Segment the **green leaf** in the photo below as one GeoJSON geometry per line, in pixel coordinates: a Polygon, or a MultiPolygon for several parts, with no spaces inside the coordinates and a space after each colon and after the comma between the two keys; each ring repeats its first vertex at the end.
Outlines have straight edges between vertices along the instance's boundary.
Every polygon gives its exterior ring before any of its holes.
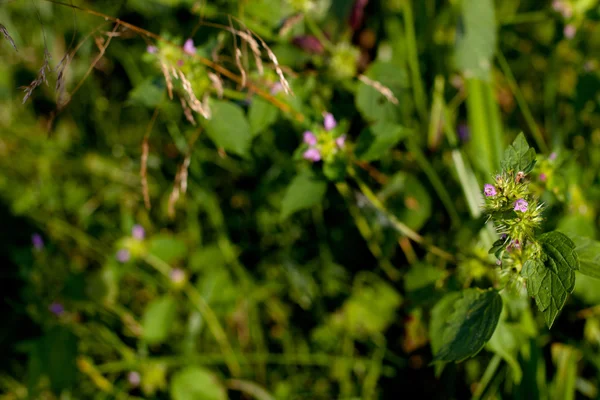
{"type": "Polygon", "coordinates": [[[195,366],[191,366],[175,373],[172,378],[170,385],[170,395],[173,400],[226,400],[226,390],[213,374],[207,369],[195,366]]]}
{"type": "MultiPolygon", "coordinates": [[[[375,122],[381,121],[394,122],[399,122],[401,113],[400,105],[392,103],[376,89],[362,81],[358,87],[355,99],[357,108],[365,120],[375,122]]],[[[389,89],[399,101],[403,91],[408,87],[408,80],[406,72],[398,67],[390,63],[376,62],[370,65],[365,75],[371,79],[378,82],[389,89]]]]}
{"type": "MultiPolygon", "coordinates": [[[[460,297],[453,302],[453,312],[445,314],[445,322],[442,329],[443,333],[441,346],[433,361],[461,361],[477,354],[492,336],[497,326],[502,309],[502,300],[497,291],[491,289],[484,291],[477,289],[467,289],[459,293],[460,297]]],[[[449,304],[445,304],[445,312],[450,310],[449,304]]]]}
{"type": "Polygon", "coordinates": [[[573,241],[564,234],[556,231],[540,235],[539,240],[542,250],[541,260],[532,259],[525,262],[521,274],[527,281],[527,288],[529,295],[535,298],[538,308],[544,315],[547,324],[550,329],[558,314],[566,303],[567,295],[573,291],[575,283],[575,271],[579,269],[579,262],[573,241]]]}
{"type": "Polygon", "coordinates": [[[570,237],[573,241],[575,245],[575,251],[577,254],[579,261],[579,272],[583,274],[591,277],[600,279],[600,242],[590,238],[571,235],[570,237]]]}
{"type": "Polygon", "coordinates": [[[438,353],[443,346],[444,328],[448,321],[448,317],[453,311],[455,302],[461,297],[461,292],[452,292],[447,294],[439,301],[436,304],[433,308],[431,314],[431,319],[429,329],[430,342],[433,355],[438,353]]]}
{"type": "Polygon", "coordinates": [[[248,157],[252,138],[251,129],[242,109],[242,108],[232,103],[224,101],[211,101],[210,106],[212,117],[203,122],[205,128],[208,135],[218,148],[222,148],[226,151],[244,157],[248,157]]]}
{"type": "Polygon", "coordinates": [[[459,22],[457,30],[457,41],[454,55],[457,68],[464,72],[467,77],[475,77],[486,80],[490,77],[489,73],[496,48],[497,37],[494,4],[494,0],[462,0],[462,18],[459,22]]]}
{"type": "Polygon", "coordinates": [[[249,109],[249,117],[248,115],[252,135],[255,136],[267,129],[277,120],[278,113],[278,109],[270,103],[260,98],[257,97],[253,99],[249,109]]]}
{"type": "Polygon", "coordinates": [[[521,367],[518,361],[518,355],[520,347],[529,339],[527,337],[522,331],[517,324],[512,324],[505,321],[501,320],[489,341],[486,348],[502,357],[512,369],[514,376],[514,380],[516,383],[520,382],[523,374],[521,367]]]}
{"type": "Polygon", "coordinates": [[[412,229],[417,230],[421,229],[430,217],[432,210],[432,202],[428,191],[421,181],[414,175],[402,171],[395,174],[377,195],[378,197],[390,212],[412,229]]]}
{"type": "Polygon", "coordinates": [[[146,80],[129,92],[127,104],[136,105],[140,105],[149,108],[155,108],[161,103],[165,89],[164,80],[162,79],[151,78],[146,80]]]}
{"type": "Polygon", "coordinates": [[[149,251],[150,253],[168,263],[181,259],[187,254],[187,247],[184,242],[171,235],[162,234],[152,237],[149,242],[149,251]]]}
{"type": "Polygon", "coordinates": [[[358,158],[367,161],[377,160],[381,158],[391,149],[395,146],[411,132],[400,125],[386,121],[382,121],[367,128],[362,131],[357,140],[355,149],[355,153],[358,158]]]}
{"type": "Polygon", "coordinates": [[[152,301],[147,307],[142,318],[143,336],[144,340],[150,344],[158,344],[164,341],[168,336],[171,330],[176,314],[176,302],[174,298],[170,296],[163,296],[152,301]]]}
{"type": "Polygon", "coordinates": [[[526,173],[530,172],[535,164],[536,153],[534,149],[529,147],[523,133],[520,133],[512,144],[505,151],[503,160],[501,162],[501,166],[504,171],[515,171],[513,172],[521,171],[526,173]]]}
{"type": "Polygon", "coordinates": [[[282,202],[281,213],[281,219],[284,219],[296,212],[305,209],[310,208],[321,202],[327,187],[327,182],[318,179],[312,175],[307,173],[303,173],[295,177],[290,184],[287,189],[282,202]]]}

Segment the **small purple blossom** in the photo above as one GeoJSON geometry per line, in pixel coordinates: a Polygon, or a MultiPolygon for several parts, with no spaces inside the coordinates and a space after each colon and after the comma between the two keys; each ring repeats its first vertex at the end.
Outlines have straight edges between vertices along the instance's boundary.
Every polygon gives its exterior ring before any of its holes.
{"type": "Polygon", "coordinates": [[[141,383],[141,377],[139,373],[135,371],[131,371],[128,375],[128,381],[131,386],[136,387],[141,383]]]}
{"type": "Polygon", "coordinates": [[[190,55],[194,55],[196,52],[196,47],[195,47],[192,39],[187,39],[185,43],[184,42],[183,50],[186,54],[190,55]]]}
{"type": "Polygon", "coordinates": [[[324,116],[324,127],[326,131],[329,131],[333,129],[337,126],[337,122],[334,117],[331,113],[326,113],[324,116]]]}
{"type": "Polygon", "coordinates": [[[575,26],[571,24],[567,24],[564,28],[564,32],[563,30],[564,36],[568,39],[573,39],[575,36],[577,30],[575,26]]]}
{"type": "Polygon", "coordinates": [[[305,131],[303,134],[303,139],[304,143],[308,144],[309,146],[313,146],[317,144],[317,139],[315,135],[310,131],[305,131]]]}
{"type": "Polygon", "coordinates": [[[132,237],[138,240],[143,240],[145,237],[145,231],[143,227],[141,225],[137,224],[133,226],[132,231],[132,237]]]}
{"type": "Polygon", "coordinates": [[[177,66],[180,67],[182,67],[184,65],[184,61],[181,59],[180,58],[177,62],[177,66]]]}
{"type": "Polygon", "coordinates": [[[509,253],[510,252],[516,249],[520,249],[521,247],[521,245],[518,239],[514,239],[516,240],[511,241],[507,247],[506,249],[509,253]]]}
{"type": "Polygon", "coordinates": [[[158,48],[156,46],[150,45],[148,46],[147,47],[147,52],[151,54],[156,54],[158,52],[158,48]]]}
{"type": "Polygon", "coordinates": [[[545,182],[547,179],[547,175],[545,173],[541,173],[539,176],[540,181],[545,182]]]}
{"type": "Polygon", "coordinates": [[[53,313],[54,315],[59,316],[63,314],[65,310],[63,305],[61,303],[55,302],[48,307],[49,311],[53,313]]]}
{"type": "Polygon", "coordinates": [[[128,262],[130,258],[130,254],[129,250],[125,249],[121,249],[117,252],[116,256],[117,260],[122,263],[128,262]]]}
{"type": "Polygon", "coordinates": [[[557,157],[557,156],[556,152],[552,152],[548,157],[548,158],[550,161],[554,161],[557,157]]]}
{"type": "Polygon", "coordinates": [[[516,211],[525,212],[528,210],[528,202],[524,199],[519,199],[515,202],[514,206],[514,210],[516,211]]]}
{"type": "Polygon", "coordinates": [[[273,95],[275,95],[283,90],[283,86],[280,81],[276,82],[271,86],[270,93],[273,95]]]}
{"type": "Polygon", "coordinates": [[[347,135],[343,135],[339,137],[335,140],[337,147],[339,148],[343,148],[345,144],[346,136],[347,135]]]}
{"type": "Polygon", "coordinates": [[[44,242],[42,238],[38,233],[34,233],[31,237],[32,243],[33,246],[36,251],[41,251],[44,247],[44,242]]]}
{"type": "Polygon", "coordinates": [[[323,45],[317,37],[309,35],[302,36],[298,36],[293,38],[292,43],[296,46],[309,53],[316,54],[322,54],[325,50],[323,45]]]}
{"type": "Polygon", "coordinates": [[[318,149],[314,148],[309,148],[311,149],[306,150],[303,155],[304,159],[314,162],[317,162],[321,160],[321,155],[318,149]]]}
{"type": "Polygon", "coordinates": [[[182,283],[185,279],[186,275],[184,271],[179,268],[175,268],[170,271],[170,278],[173,283],[178,284],[182,283]]]}
{"type": "Polygon", "coordinates": [[[457,129],[457,133],[459,138],[462,142],[467,142],[470,138],[470,131],[469,126],[463,123],[459,125],[457,129]]]}
{"type": "Polygon", "coordinates": [[[495,196],[497,193],[495,186],[494,186],[490,184],[485,184],[484,187],[484,193],[486,197],[495,196]]]}

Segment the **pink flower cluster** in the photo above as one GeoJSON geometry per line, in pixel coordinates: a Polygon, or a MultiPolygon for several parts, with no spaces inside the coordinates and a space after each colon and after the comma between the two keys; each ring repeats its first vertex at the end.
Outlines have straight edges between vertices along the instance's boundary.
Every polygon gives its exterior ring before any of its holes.
{"type": "MultiPolygon", "coordinates": [[[[317,138],[313,132],[309,131],[305,131],[303,135],[303,141],[310,147],[303,153],[303,157],[307,160],[314,162],[320,161],[322,157],[320,151],[317,146],[318,142],[317,138]]],[[[326,113],[324,116],[324,121],[323,126],[326,131],[331,131],[337,126],[337,122],[334,117],[331,113],[326,113]]],[[[335,139],[336,146],[339,148],[343,148],[345,144],[346,136],[347,135],[343,135],[335,139]]]]}

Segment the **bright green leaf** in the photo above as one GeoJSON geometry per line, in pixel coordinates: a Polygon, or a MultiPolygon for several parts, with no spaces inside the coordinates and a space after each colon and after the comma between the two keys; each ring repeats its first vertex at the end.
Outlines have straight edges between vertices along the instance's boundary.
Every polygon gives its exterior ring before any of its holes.
{"type": "Polygon", "coordinates": [[[173,400],[224,400],[227,398],[225,388],[210,371],[204,368],[195,366],[191,366],[175,373],[172,378],[170,386],[170,395],[173,400]]]}
{"type": "Polygon", "coordinates": [[[226,151],[244,157],[248,157],[252,139],[251,129],[243,111],[240,107],[230,102],[222,101],[210,101],[211,116],[209,120],[204,120],[204,126],[208,135],[218,148],[222,148],[226,151]]]}
{"type": "Polygon", "coordinates": [[[153,255],[161,259],[166,262],[170,262],[178,260],[184,257],[187,253],[187,248],[184,242],[170,235],[163,234],[152,237],[149,241],[149,252],[153,255]]]}
{"type": "Polygon", "coordinates": [[[501,166],[504,171],[512,171],[516,172],[521,171],[525,173],[530,172],[535,164],[536,153],[534,149],[530,148],[522,132],[520,133],[514,141],[512,145],[509,145],[505,151],[503,160],[501,162],[501,166]]]}
{"type": "Polygon", "coordinates": [[[281,214],[281,218],[284,219],[288,217],[294,213],[303,209],[311,208],[315,205],[320,203],[326,191],[327,186],[327,182],[318,179],[310,174],[304,173],[295,177],[290,184],[287,189],[282,202],[281,214]]]}
{"type": "Polygon", "coordinates": [[[357,157],[363,160],[368,161],[378,160],[410,133],[410,131],[400,125],[385,121],[383,121],[367,128],[362,131],[357,140],[355,151],[357,157]]]}
{"type": "MultiPolygon", "coordinates": [[[[491,289],[484,291],[477,289],[467,289],[459,293],[460,297],[453,302],[453,311],[445,315],[446,322],[443,326],[443,333],[441,346],[433,361],[461,361],[477,354],[492,336],[497,326],[502,309],[502,300],[497,291],[491,289]]],[[[445,311],[449,311],[449,305],[445,304],[445,311]]]]}
{"type": "Polygon", "coordinates": [[[542,250],[541,260],[532,259],[525,262],[521,274],[527,279],[527,288],[529,295],[535,298],[539,310],[543,312],[548,328],[552,326],[556,317],[566,303],[567,295],[573,291],[575,283],[575,271],[579,269],[579,262],[573,241],[563,234],[557,231],[553,231],[540,236],[539,240],[542,250]]]}
{"type": "Polygon", "coordinates": [[[457,34],[457,42],[455,50],[455,58],[456,66],[461,70],[469,77],[475,77],[486,80],[489,79],[489,73],[496,48],[497,41],[494,2],[493,0],[462,0],[462,18],[458,25],[457,34]]]}
{"type": "Polygon", "coordinates": [[[174,298],[169,295],[153,300],[147,307],[142,318],[143,336],[144,340],[150,344],[157,344],[163,342],[168,336],[171,330],[176,314],[176,302],[174,298]]]}
{"type": "Polygon", "coordinates": [[[249,116],[248,116],[251,129],[251,135],[256,136],[268,128],[277,120],[278,112],[277,108],[267,101],[257,97],[253,99],[249,109],[249,116]]]}
{"type": "MultiPolygon", "coordinates": [[[[358,87],[355,99],[356,106],[365,120],[374,122],[383,121],[394,122],[398,122],[400,118],[400,105],[392,103],[376,89],[362,81],[358,87]]],[[[365,75],[371,79],[380,83],[384,86],[390,89],[394,96],[400,100],[401,92],[408,87],[408,80],[405,71],[390,63],[374,62],[368,69],[365,75]]]]}

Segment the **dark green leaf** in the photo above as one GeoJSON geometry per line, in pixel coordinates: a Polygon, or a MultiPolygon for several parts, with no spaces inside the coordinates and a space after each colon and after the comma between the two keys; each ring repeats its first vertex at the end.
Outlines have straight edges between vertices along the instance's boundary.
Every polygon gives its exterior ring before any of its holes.
{"type": "Polygon", "coordinates": [[[218,148],[222,148],[226,151],[236,154],[243,157],[247,157],[249,152],[252,139],[251,129],[242,109],[238,106],[232,103],[224,101],[211,101],[210,106],[212,115],[210,119],[204,121],[204,126],[208,135],[218,148]]]}
{"type": "Polygon", "coordinates": [[[527,288],[529,295],[535,298],[539,310],[543,312],[548,328],[552,326],[556,317],[565,304],[568,294],[572,292],[575,284],[575,271],[579,269],[579,262],[574,243],[565,235],[557,231],[553,231],[540,236],[539,240],[542,250],[541,260],[532,259],[525,262],[521,274],[527,279],[527,288]]]}
{"type": "Polygon", "coordinates": [[[248,115],[252,135],[255,136],[259,134],[268,128],[276,121],[278,114],[278,109],[267,101],[257,97],[253,99],[249,109],[249,117],[248,115]]]}
{"type": "Polygon", "coordinates": [[[399,125],[391,122],[382,121],[367,128],[362,131],[358,138],[355,149],[355,153],[357,157],[363,160],[368,161],[378,160],[387,152],[395,146],[404,138],[408,135],[410,131],[399,125]]]}
{"type": "MultiPolygon", "coordinates": [[[[491,337],[496,329],[502,309],[502,300],[497,291],[491,289],[484,291],[477,289],[466,289],[460,293],[460,297],[453,302],[453,312],[446,314],[445,318],[446,322],[443,326],[443,333],[441,346],[433,361],[461,361],[477,354],[491,337]]],[[[445,304],[445,311],[449,311],[449,306],[445,304]]]]}
{"type": "Polygon", "coordinates": [[[174,298],[169,295],[153,300],[147,307],[142,318],[143,337],[148,344],[157,344],[163,342],[168,336],[171,330],[176,314],[176,302],[174,298]]]}
{"type": "Polygon", "coordinates": [[[144,106],[148,108],[155,108],[161,103],[165,89],[164,80],[152,79],[147,79],[130,91],[127,102],[128,104],[144,106]]]}
{"type": "Polygon", "coordinates": [[[290,184],[287,189],[282,202],[281,213],[281,218],[284,219],[296,212],[305,209],[310,208],[321,202],[327,187],[327,182],[318,179],[312,175],[305,173],[295,177],[290,184]]]}
{"type": "MultiPolygon", "coordinates": [[[[378,121],[397,122],[400,120],[400,105],[391,103],[381,92],[371,86],[361,81],[358,87],[357,93],[355,98],[356,106],[365,120],[374,122],[378,121]]],[[[384,86],[390,89],[396,98],[400,99],[402,90],[409,86],[405,71],[390,63],[376,62],[370,65],[365,75],[371,79],[380,83],[384,86]]]]}
{"type": "Polygon", "coordinates": [[[191,366],[175,373],[172,378],[170,386],[170,392],[172,400],[224,400],[227,398],[225,389],[213,374],[208,370],[204,368],[195,366],[191,366]]]}
{"type": "Polygon", "coordinates": [[[448,321],[448,316],[453,312],[455,303],[461,296],[461,292],[452,292],[447,294],[439,301],[436,304],[432,310],[431,315],[431,319],[429,329],[430,341],[432,352],[434,355],[438,353],[442,347],[444,342],[444,328],[448,321]]]}
{"type": "Polygon", "coordinates": [[[534,149],[529,147],[523,133],[520,133],[511,146],[510,144],[505,151],[503,160],[501,162],[501,166],[504,171],[511,171],[516,172],[521,171],[525,173],[530,172],[535,164],[536,153],[534,149]]]}
{"type": "Polygon", "coordinates": [[[600,242],[586,237],[574,236],[570,236],[576,246],[575,248],[579,261],[579,272],[594,278],[600,279],[600,242]]]}

